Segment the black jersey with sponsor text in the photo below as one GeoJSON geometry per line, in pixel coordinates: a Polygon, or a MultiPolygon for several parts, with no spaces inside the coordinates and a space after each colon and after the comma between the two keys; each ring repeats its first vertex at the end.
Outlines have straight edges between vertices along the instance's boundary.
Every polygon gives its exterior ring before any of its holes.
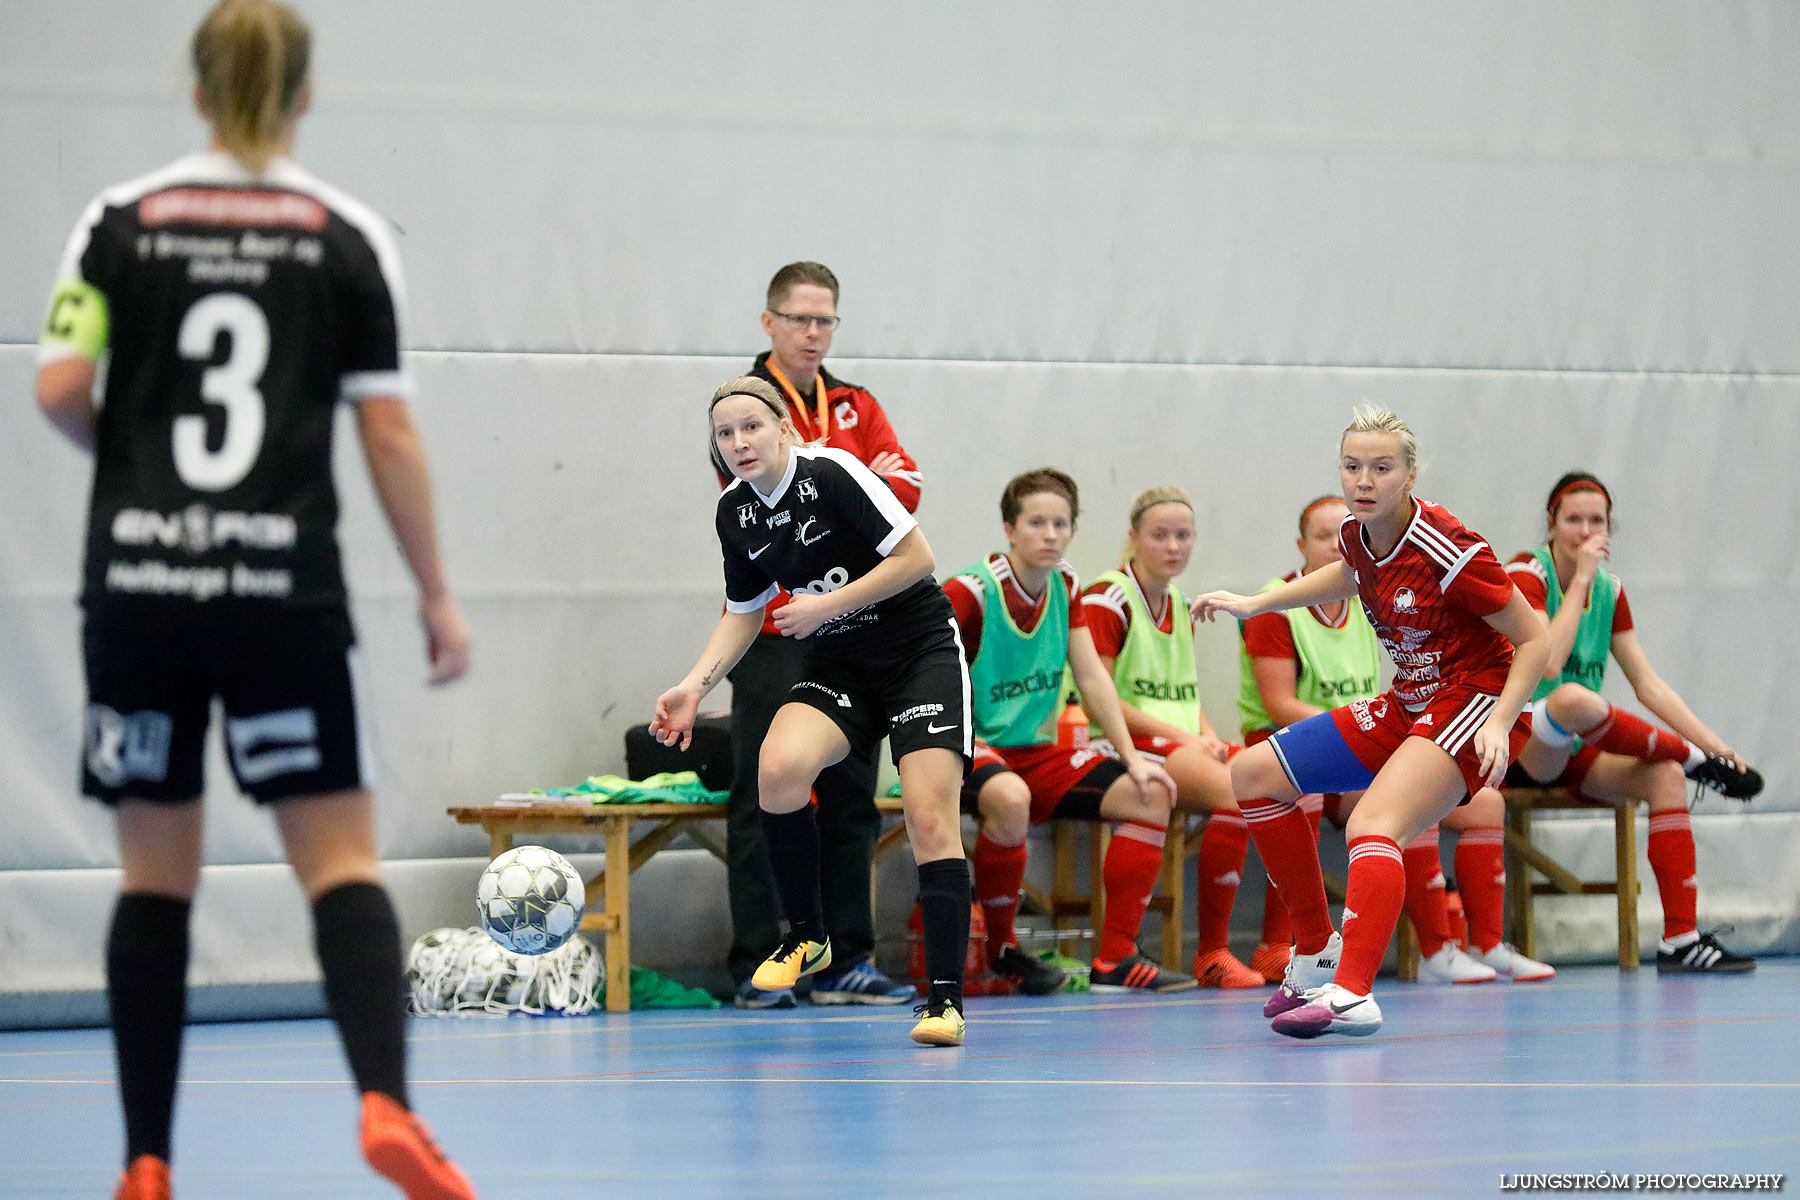
{"type": "MultiPolygon", "coordinates": [[[[785,475],[767,496],[743,480],[734,480],[719,497],[716,526],[723,553],[728,611],[755,612],[775,596],[777,585],[793,593],[826,594],[870,573],[917,524],[883,480],[848,452],[831,448],[794,448],[785,475]]],[[[954,615],[936,582],[926,578],[887,598],[826,622],[806,641],[820,652],[840,656],[902,647],[916,639],[937,633],[954,615]]]]}
{"type": "MultiPolygon", "coordinates": [[[[283,159],[255,178],[227,154],[193,155],[100,194],[83,213],[65,249],[60,278],[97,291],[110,322],[81,598],[90,610],[125,599],[308,606],[343,604],[345,596],[336,531],[338,503],[331,472],[333,418],[339,400],[406,395],[411,389],[399,356],[403,285],[392,231],[371,209],[283,159]]],[[[67,350],[57,344],[61,288],[44,339],[44,359],[67,350]]]]}

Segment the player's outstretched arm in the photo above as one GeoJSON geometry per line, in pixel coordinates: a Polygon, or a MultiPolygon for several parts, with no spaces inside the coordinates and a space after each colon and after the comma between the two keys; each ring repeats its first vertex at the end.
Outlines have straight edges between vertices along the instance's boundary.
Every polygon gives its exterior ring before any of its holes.
{"type": "Polygon", "coordinates": [[[1211,621],[1218,612],[1243,620],[1269,612],[1329,603],[1356,595],[1356,581],[1342,561],[1327,565],[1271,590],[1250,597],[1224,591],[1209,592],[1195,597],[1190,604],[1190,617],[1195,620],[1211,621]]]}
{"type": "Polygon", "coordinates": [[[1671,685],[1664,681],[1651,665],[1633,629],[1612,635],[1611,651],[1631,685],[1638,700],[1651,712],[1684,738],[1709,754],[1729,759],[1742,771],[1749,766],[1723,739],[1702,722],[1671,685]]]}
{"type": "Polygon", "coordinates": [[[438,541],[429,471],[421,442],[406,403],[397,397],[368,397],[358,403],[357,414],[358,431],[377,496],[420,591],[420,616],[425,629],[432,685],[448,683],[467,673],[470,656],[470,636],[467,624],[449,592],[438,541]]]}
{"type": "Polygon", "coordinates": [[[930,578],[935,568],[935,558],[921,530],[915,526],[898,542],[884,559],[866,574],[833,592],[825,594],[798,593],[772,616],[776,627],[782,635],[798,639],[807,637],[832,618],[860,609],[897,594],[918,581],[930,578]]]}
{"type": "Polygon", "coordinates": [[[700,658],[682,681],[662,694],[656,702],[654,715],[649,723],[649,731],[664,745],[674,745],[678,739],[682,750],[690,745],[699,704],[737,664],[762,629],[763,608],[743,613],[726,612],[721,616],[700,658]]]}

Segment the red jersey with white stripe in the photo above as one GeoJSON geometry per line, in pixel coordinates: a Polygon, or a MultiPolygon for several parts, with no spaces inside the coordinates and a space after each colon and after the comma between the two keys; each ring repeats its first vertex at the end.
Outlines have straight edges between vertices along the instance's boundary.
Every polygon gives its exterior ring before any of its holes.
{"type": "MultiPolygon", "coordinates": [[[[1130,628],[1132,611],[1125,593],[1125,584],[1115,581],[1101,581],[1090,585],[1081,595],[1081,611],[1097,651],[1102,658],[1117,658],[1121,653],[1130,628]]],[[[1173,607],[1169,593],[1165,593],[1157,620],[1158,631],[1165,634],[1173,632],[1173,607]]],[[[1143,594],[1132,563],[1127,562],[1120,569],[1143,594]]]]}
{"type": "MultiPolygon", "coordinates": [[[[1543,566],[1532,552],[1526,551],[1518,554],[1508,562],[1506,569],[1523,597],[1535,609],[1548,616],[1547,593],[1548,583],[1543,566]]],[[[1634,627],[1630,606],[1621,582],[1613,575],[1615,594],[1611,633],[1616,634],[1631,631],[1634,627]]]]}
{"type": "MultiPolygon", "coordinates": [[[[965,573],[954,576],[943,584],[943,590],[951,602],[959,627],[967,662],[972,664],[979,652],[984,624],[987,595],[984,583],[975,574],[965,573]]],[[[1011,618],[1021,632],[1031,634],[1047,607],[1048,587],[1058,585],[1054,581],[1037,597],[1029,596],[1014,577],[1010,561],[1004,553],[993,553],[985,560],[1002,589],[1011,618]]],[[[1066,590],[1069,599],[1069,631],[1086,627],[1087,618],[1080,597],[1079,579],[1073,567],[1065,561],[1060,562],[1052,577],[1066,590]]]]}
{"type": "Polygon", "coordinates": [[[1513,583],[1485,540],[1440,506],[1415,498],[1413,516],[1395,549],[1378,561],[1370,551],[1361,524],[1352,515],[1340,526],[1339,539],[1345,562],[1356,580],[1359,595],[1381,643],[1397,669],[1391,690],[1409,711],[1420,712],[1439,689],[1452,682],[1494,695],[1502,691],[1512,659],[1512,644],[1483,619],[1505,608],[1514,590],[1513,583]]]}

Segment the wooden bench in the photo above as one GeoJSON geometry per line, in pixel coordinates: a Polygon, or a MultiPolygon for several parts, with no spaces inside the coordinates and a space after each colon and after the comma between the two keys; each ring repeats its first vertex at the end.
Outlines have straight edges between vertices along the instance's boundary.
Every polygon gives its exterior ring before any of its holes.
{"type": "Polygon", "coordinates": [[[1513,943],[1527,956],[1536,957],[1533,903],[1535,895],[1612,895],[1617,897],[1618,927],[1618,962],[1621,969],[1635,969],[1639,966],[1638,893],[1635,802],[1608,804],[1586,800],[1562,788],[1508,788],[1502,789],[1506,804],[1505,852],[1508,878],[1507,905],[1513,943]],[[1532,812],[1548,810],[1580,810],[1591,813],[1612,809],[1615,827],[1615,875],[1612,881],[1583,881],[1534,844],[1531,837],[1532,812]],[[1534,869],[1549,882],[1536,882],[1531,876],[1534,869]]]}
{"type": "MultiPolygon", "coordinates": [[[[589,884],[587,909],[580,928],[604,933],[606,1007],[609,1012],[629,1011],[630,927],[630,875],[685,831],[716,856],[724,858],[723,842],[703,823],[726,818],[726,804],[636,804],[604,805],[561,803],[547,800],[511,802],[446,809],[459,824],[480,826],[488,835],[490,859],[512,848],[518,835],[568,835],[601,837],[605,859],[598,891],[589,884]],[[646,832],[634,837],[640,822],[649,826],[646,832]]],[[[892,851],[895,831],[904,838],[904,823],[883,834],[876,858],[892,851]]],[[[900,801],[883,797],[875,802],[882,813],[900,813],[900,801]]]]}

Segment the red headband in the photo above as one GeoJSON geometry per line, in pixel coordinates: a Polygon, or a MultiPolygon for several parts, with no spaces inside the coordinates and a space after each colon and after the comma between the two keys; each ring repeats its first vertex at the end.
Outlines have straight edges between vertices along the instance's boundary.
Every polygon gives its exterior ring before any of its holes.
{"type": "Polygon", "coordinates": [[[1322,496],[1311,503],[1300,513],[1299,524],[1302,535],[1304,535],[1305,522],[1316,508],[1328,504],[1345,504],[1344,500],[1337,496],[1322,496]]]}
{"type": "Polygon", "coordinates": [[[1611,503],[1610,493],[1596,481],[1583,479],[1571,482],[1553,494],[1546,510],[1553,515],[1558,509],[1562,500],[1571,493],[1585,490],[1600,493],[1606,501],[1609,514],[1611,503]]]}

